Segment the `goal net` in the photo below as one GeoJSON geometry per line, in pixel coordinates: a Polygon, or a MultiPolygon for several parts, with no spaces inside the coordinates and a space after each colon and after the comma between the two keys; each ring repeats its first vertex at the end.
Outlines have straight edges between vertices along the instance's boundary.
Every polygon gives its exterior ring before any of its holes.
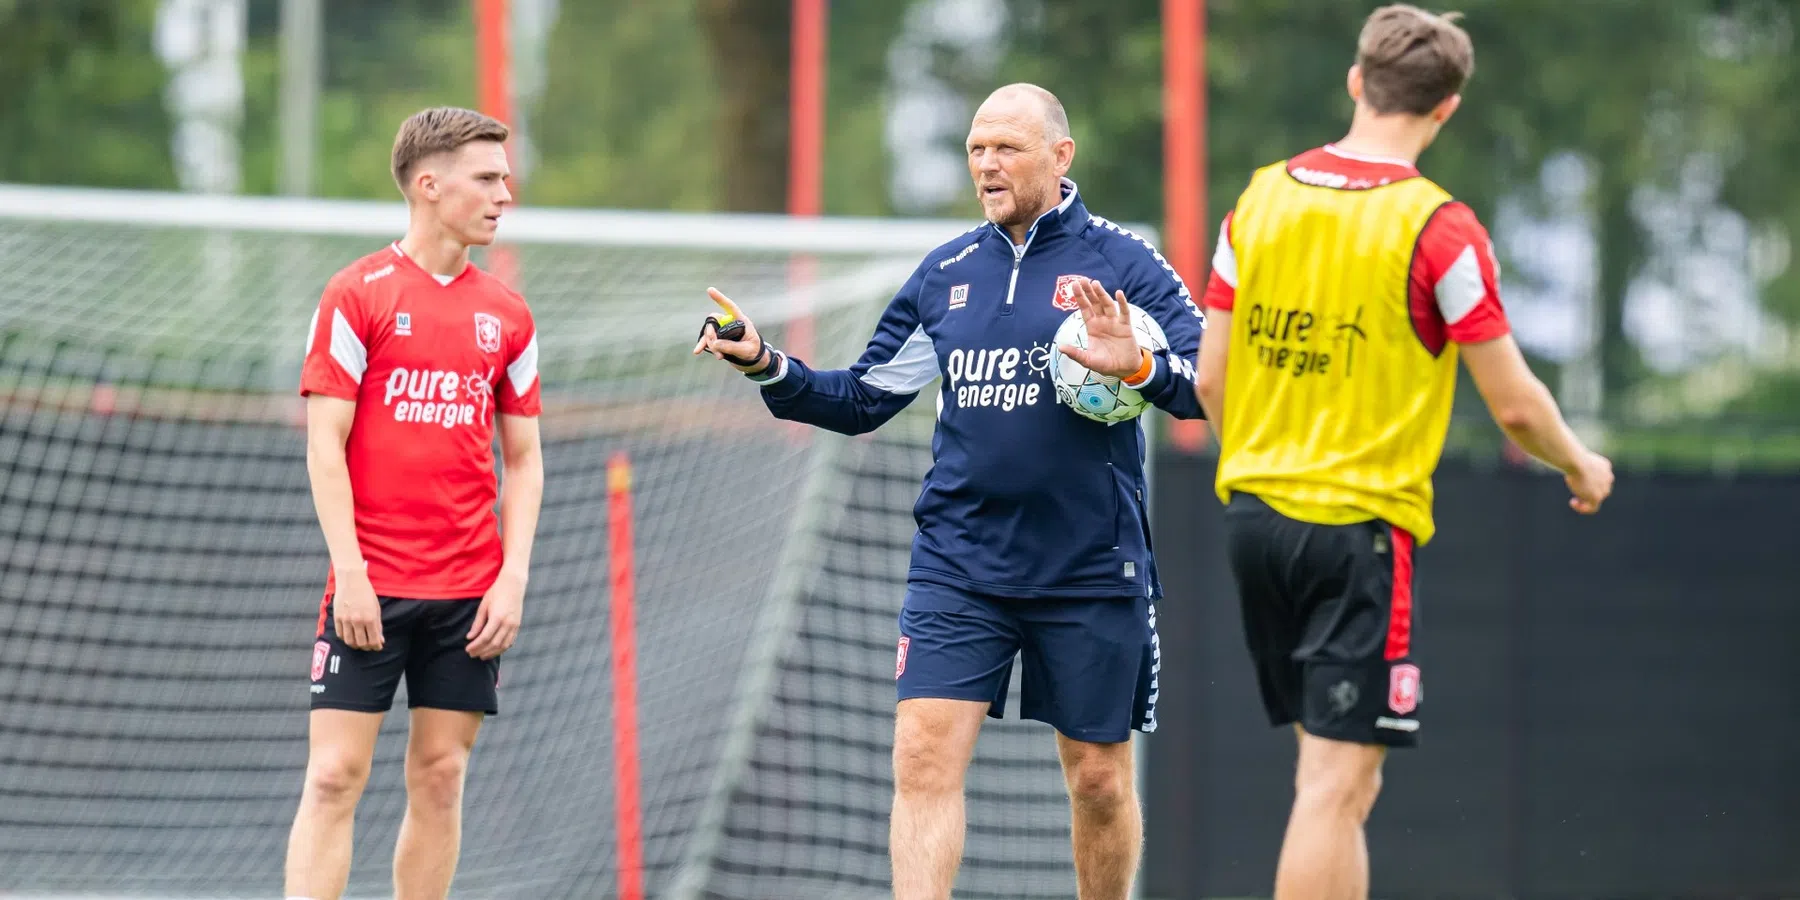
{"type": "MultiPolygon", "coordinates": [[[[817,364],[845,366],[857,356],[884,304],[924,252],[968,227],[962,223],[524,210],[503,223],[504,259],[483,252],[477,261],[512,266],[539,322],[547,483],[523,635],[506,659],[501,714],[484,728],[468,781],[459,893],[496,898],[611,897],[618,877],[605,464],[621,451],[633,464],[636,655],[644,882],[651,898],[884,898],[896,623],[913,523],[910,510],[928,460],[935,388],[876,435],[850,440],[772,420],[747,381],[689,352],[712,284],[735,296],[777,345],[805,344],[817,364]]],[[[24,896],[221,897],[276,895],[304,767],[311,632],[327,563],[304,475],[302,401],[294,394],[306,326],[327,277],[405,230],[399,205],[0,187],[0,892],[24,896]]],[[[959,898],[1072,897],[1066,801],[1049,728],[1012,719],[987,724],[969,778],[969,830],[959,898]]],[[[384,896],[403,802],[404,688],[385,724],[357,821],[350,896],[384,896]]]]}

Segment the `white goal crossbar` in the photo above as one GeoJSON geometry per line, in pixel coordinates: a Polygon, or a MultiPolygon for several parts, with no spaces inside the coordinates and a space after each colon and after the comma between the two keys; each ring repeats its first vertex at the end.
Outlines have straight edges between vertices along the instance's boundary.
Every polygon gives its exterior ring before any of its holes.
{"type": "MultiPolygon", "coordinates": [[[[806,217],[764,214],[569,209],[524,205],[505,213],[500,234],[502,242],[830,253],[919,255],[972,228],[973,220],[806,217]]],[[[408,221],[405,203],[45,187],[0,183],[0,218],[245,231],[385,237],[403,234],[408,221]]]]}

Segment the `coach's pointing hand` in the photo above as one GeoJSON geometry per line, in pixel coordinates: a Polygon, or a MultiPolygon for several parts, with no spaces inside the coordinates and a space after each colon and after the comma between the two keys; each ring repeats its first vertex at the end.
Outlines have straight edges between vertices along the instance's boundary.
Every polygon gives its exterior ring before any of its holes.
{"type": "Polygon", "coordinates": [[[702,327],[700,338],[692,351],[695,356],[705,351],[731,364],[740,371],[753,375],[762,372],[770,363],[768,350],[754,326],[731,299],[715,288],[708,287],[708,296],[724,311],[722,316],[710,317],[702,327]],[[743,332],[733,337],[721,337],[720,332],[723,328],[729,336],[734,326],[741,323],[743,332]]]}
{"type": "Polygon", "coordinates": [[[1074,291],[1074,299],[1082,316],[1087,333],[1089,346],[1085,349],[1062,345],[1059,350],[1066,356],[1095,373],[1123,379],[1135,375],[1144,364],[1144,353],[1132,331],[1128,301],[1121,290],[1110,299],[1101,285],[1094,279],[1082,278],[1074,291]]]}
{"type": "Polygon", "coordinates": [[[369,578],[366,563],[350,566],[337,566],[334,571],[334,592],[331,604],[334,615],[334,626],[338,635],[349,647],[359,650],[381,650],[384,645],[380,604],[369,578]]]}

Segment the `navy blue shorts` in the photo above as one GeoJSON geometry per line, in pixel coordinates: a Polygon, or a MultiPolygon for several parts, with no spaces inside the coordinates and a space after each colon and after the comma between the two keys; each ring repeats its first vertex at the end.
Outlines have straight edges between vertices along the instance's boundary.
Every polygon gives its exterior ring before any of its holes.
{"type": "Polygon", "coordinates": [[[1107,599],[1017,599],[988,596],[936,584],[909,582],[899,620],[900,640],[896,663],[898,698],[946,698],[990,703],[988,716],[1002,719],[1015,657],[1022,659],[1020,716],[1050,724],[1069,738],[1092,743],[1126,742],[1131,730],[1154,731],[1160,657],[1153,600],[1146,597],[1107,599]]]}

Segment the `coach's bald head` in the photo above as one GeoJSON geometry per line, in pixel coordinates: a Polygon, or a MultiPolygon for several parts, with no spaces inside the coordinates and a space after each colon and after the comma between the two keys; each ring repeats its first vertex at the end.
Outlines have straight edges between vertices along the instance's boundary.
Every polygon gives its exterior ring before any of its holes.
{"type": "Polygon", "coordinates": [[[1041,126],[1047,142],[1052,143],[1070,137],[1070,127],[1066,112],[1061,102],[1052,92],[1038,85],[1021,82],[1006,85],[993,91],[977,110],[974,118],[978,123],[984,116],[1022,121],[1036,120],[1041,126]]]}
{"type": "Polygon", "coordinates": [[[988,96],[974,114],[967,145],[970,169],[980,203],[989,220],[1008,229],[1018,243],[1035,220],[1061,201],[1060,182],[1072,164],[1075,148],[1064,107],[1052,92],[1031,83],[1014,83],[999,88],[988,96]]]}

